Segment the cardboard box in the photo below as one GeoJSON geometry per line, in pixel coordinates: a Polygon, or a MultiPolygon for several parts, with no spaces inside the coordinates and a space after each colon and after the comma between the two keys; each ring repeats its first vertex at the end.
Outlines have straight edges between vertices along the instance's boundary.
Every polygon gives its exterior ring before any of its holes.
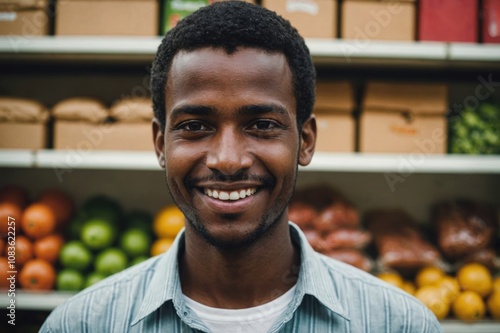
{"type": "Polygon", "coordinates": [[[10,35],[37,36],[48,35],[49,31],[50,19],[48,8],[48,0],[0,0],[0,35],[10,35]]]}
{"type": "Polygon", "coordinates": [[[364,41],[369,40],[394,40],[411,41],[415,40],[416,30],[416,3],[412,0],[397,1],[371,0],[344,0],[342,4],[341,13],[341,38],[364,41]]]}
{"type": "MultiPolygon", "coordinates": [[[[209,5],[215,2],[221,2],[226,0],[163,0],[164,5],[163,8],[162,22],[162,26],[161,30],[162,34],[166,34],[170,30],[177,25],[178,22],[185,17],[191,14],[202,7],[209,5]]],[[[253,0],[240,0],[250,3],[254,4],[257,3],[253,0]]]]}
{"type": "Polygon", "coordinates": [[[353,90],[351,84],[344,82],[318,82],[316,86],[316,101],[314,111],[317,121],[318,134],[316,144],[316,151],[333,152],[355,152],[355,121],[352,113],[354,109],[354,103],[353,90]]]}
{"type": "Polygon", "coordinates": [[[478,0],[442,0],[438,1],[432,0],[420,0],[419,5],[419,26],[418,39],[424,41],[464,42],[477,42],[478,38],[478,0]]]}
{"type": "Polygon", "coordinates": [[[482,37],[482,41],[485,43],[500,43],[500,0],[483,0],[483,14],[482,37]]]}
{"type": "Polygon", "coordinates": [[[19,149],[42,149],[47,147],[47,127],[46,123],[26,123],[4,122],[0,122],[0,148],[19,149]]]}
{"type": "Polygon", "coordinates": [[[276,12],[290,22],[298,31],[301,36],[305,38],[337,38],[337,0],[262,0],[262,6],[276,12]]]}
{"type": "Polygon", "coordinates": [[[159,4],[157,0],[143,0],[139,1],[127,0],[66,0],[58,2],[55,24],[55,35],[101,35],[150,36],[158,36],[159,4]]]}
{"type": "Polygon", "coordinates": [[[447,86],[438,84],[420,84],[372,82],[368,84],[363,101],[362,112],[360,118],[360,127],[359,148],[361,152],[378,153],[403,153],[432,154],[441,154],[446,152],[447,142],[447,123],[445,117],[448,105],[447,96],[447,86]]]}
{"type": "Polygon", "coordinates": [[[98,150],[132,150],[137,151],[141,150],[150,151],[154,151],[152,128],[151,122],[129,123],[103,123],[99,124],[77,121],[72,121],[56,120],[54,127],[54,149],[79,150],[85,151],[98,150]]]}

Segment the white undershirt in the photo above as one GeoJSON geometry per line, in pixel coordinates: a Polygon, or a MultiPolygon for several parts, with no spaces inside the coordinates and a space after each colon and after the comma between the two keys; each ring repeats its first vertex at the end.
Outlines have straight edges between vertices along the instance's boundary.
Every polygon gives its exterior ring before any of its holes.
{"type": "Polygon", "coordinates": [[[272,301],[259,306],[242,309],[225,309],[210,307],[197,302],[184,295],[185,302],[213,333],[266,333],[280,316],[284,313],[289,303],[293,300],[296,287],[295,285],[283,295],[272,301]]]}

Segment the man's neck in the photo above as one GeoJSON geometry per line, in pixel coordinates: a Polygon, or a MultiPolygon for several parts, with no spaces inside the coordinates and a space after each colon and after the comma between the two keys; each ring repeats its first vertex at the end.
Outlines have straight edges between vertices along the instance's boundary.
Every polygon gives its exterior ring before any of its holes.
{"type": "Polygon", "coordinates": [[[179,271],[183,293],[191,299],[208,306],[231,309],[248,308],[267,303],[277,298],[294,286],[297,280],[300,263],[300,250],[292,244],[288,224],[280,223],[263,237],[244,249],[233,251],[221,250],[201,240],[196,233],[186,229],[186,238],[185,250],[179,255],[179,271]]]}

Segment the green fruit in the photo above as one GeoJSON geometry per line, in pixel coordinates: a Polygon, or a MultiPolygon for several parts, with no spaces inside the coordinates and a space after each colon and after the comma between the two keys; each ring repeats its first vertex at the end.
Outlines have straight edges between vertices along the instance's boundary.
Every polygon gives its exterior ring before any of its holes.
{"type": "Polygon", "coordinates": [[[129,267],[136,265],[147,260],[148,259],[150,258],[146,256],[140,256],[135,258],[130,262],[129,267]]]}
{"type": "Polygon", "coordinates": [[[67,231],[67,235],[69,239],[79,239],[84,222],[88,219],[87,214],[83,211],[79,211],[74,218],[69,221],[67,231]]]}
{"type": "Polygon", "coordinates": [[[83,205],[83,209],[90,218],[99,218],[107,221],[114,226],[118,227],[119,222],[122,217],[122,209],[120,205],[114,200],[106,196],[100,195],[89,198],[83,205]]]}
{"type": "Polygon", "coordinates": [[[85,280],[84,288],[86,288],[106,278],[106,275],[103,274],[98,272],[93,272],[89,274],[85,280]]]}
{"type": "Polygon", "coordinates": [[[59,258],[61,263],[65,268],[69,268],[74,269],[80,271],[84,271],[90,264],[92,260],[92,255],[88,248],[80,241],[71,241],[62,246],[60,251],[59,258]]]}
{"type": "Polygon", "coordinates": [[[116,248],[109,248],[98,254],[95,261],[95,267],[96,271],[103,274],[107,276],[121,271],[127,267],[127,257],[125,253],[121,250],[116,248]]]}
{"type": "Polygon", "coordinates": [[[143,256],[148,254],[151,243],[149,235],[142,230],[137,228],[127,230],[122,236],[120,240],[120,244],[122,249],[131,257],[143,256]]]}
{"type": "Polygon", "coordinates": [[[127,214],[125,218],[126,227],[130,229],[133,228],[138,228],[144,231],[148,234],[152,233],[153,218],[150,213],[142,210],[134,210],[127,214]]]}
{"type": "Polygon", "coordinates": [[[99,250],[111,246],[114,240],[116,232],[109,222],[105,220],[95,218],[85,222],[82,228],[81,235],[81,239],[86,246],[93,250],[99,250]]]}
{"type": "Polygon", "coordinates": [[[72,269],[63,269],[58,273],[57,278],[56,287],[58,290],[71,291],[78,291],[83,289],[84,283],[84,279],[82,274],[76,270],[72,269]]]}

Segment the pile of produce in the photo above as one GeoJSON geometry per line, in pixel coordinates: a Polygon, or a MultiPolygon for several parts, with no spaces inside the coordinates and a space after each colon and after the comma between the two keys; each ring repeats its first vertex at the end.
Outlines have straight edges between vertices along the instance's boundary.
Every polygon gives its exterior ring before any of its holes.
{"type": "Polygon", "coordinates": [[[16,286],[26,290],[50,290],[79,291],[105,278],[122,270],[168,250],[174,238],[184,225],[184,216],[176,206],[170,205],[160,210],[154,218],[149,212],[141,210],[125,211],[118,201],[103,195],[96,195],[88,199],[77,210],[71,196],[65,192],[58,189],[49,189],[42,192],[33,203],[29,201],[27,193],[23,188],[16,186],[5,186],[0,191],[0,269],[1,277],[0,288],[9,288],[9,282],[6,275],[8,271],[17,271],[16,286]]]}
{"type": "Polygon", "coordinates": [[[477,109],[471,107],[467,107],[459,114],[453,116],[450,120],[449,131],[450,129],[449,152],[455,154],[500,154],[500,107],[491,103],[481,103],[477,109]]]}
{"type": "Polygon", "coordinates": [[[289,220],[297,224],[304,232],[310,244],[315,250],[328,256],[352,265],[368,272],[372,269],[372,261],[363,250],[371,241],[372,235],[361,227],[358,212],[348,200],[331,188],[322,186],[314,186],[297,191],[289,207],[289,220]]]}

